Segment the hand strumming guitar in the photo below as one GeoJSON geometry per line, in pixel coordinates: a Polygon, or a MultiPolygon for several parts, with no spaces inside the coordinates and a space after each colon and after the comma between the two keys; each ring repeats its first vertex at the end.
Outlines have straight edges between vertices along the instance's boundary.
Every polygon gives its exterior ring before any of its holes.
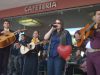
{"type": "Polygon", "coordinates": [[[5,34],[9,32],[10,31],[1,31],[1,34],[5,34]]]}

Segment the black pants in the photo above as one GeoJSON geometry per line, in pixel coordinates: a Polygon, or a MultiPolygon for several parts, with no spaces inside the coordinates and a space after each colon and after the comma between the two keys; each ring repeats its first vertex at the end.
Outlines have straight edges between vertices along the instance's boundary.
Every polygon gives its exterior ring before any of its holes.
{"type": "Polygon", "coordinates": [[[10,50],[10,46],[4,48],[0,48],[0,75],[2,74],[3,75],[7,75],[7,69],[8,61],[10,50]]]}
{"type": "Polygon", "coordinates": [[[38,69],[38,56],[36,52],[36,54],[34,53],[28,53],[30,54],[26,55],[25,56],[24,62],[22,75],[37,75],[38,69]]]}

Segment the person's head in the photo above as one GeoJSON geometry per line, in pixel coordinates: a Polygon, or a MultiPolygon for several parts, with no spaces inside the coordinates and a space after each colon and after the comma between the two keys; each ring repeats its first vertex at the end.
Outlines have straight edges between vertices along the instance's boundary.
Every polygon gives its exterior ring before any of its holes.
{"type": "Polygon", "coordinates": [[[77,41],[81,39],[80,36],[79,30],[77,30],[74,35],[75,40],[77,41]]]}
{"type": "Polygon", "coordinates": [[[39,36],[39,31],[34,31],[33,33],[33,37],[36,38],[40,37],[39,36]]]}
{"type": "Polygon", "coordinates": [[[9,28],[10,26],[10,21],[6,20],[4,20],[3,23],[3,27],[5,28],[9,28]]]}
{"type": "Polygon", "coordinates": [[[95,14],[94,19],[97,24],[100,24],[100,10],[96,10],[94,14],[94,16],[95,14]]]}
{"type": "Polygon", "coordinates": [[[56,19],[54,23],[56,25],[56,29],[61,30],[63,30],[63,21],[60,19],[56,19]]]}
{"type": "Polygon", "coordinates": [[[26,35],[25,34],[21,34],[21,40],[26,40],[26,35]]]}
{"type": "Polygon", "coordinates": [[[81,51],[79,50],[77,50],[76,53],[76,57],[80,56],[81,55],[81,51]]]}

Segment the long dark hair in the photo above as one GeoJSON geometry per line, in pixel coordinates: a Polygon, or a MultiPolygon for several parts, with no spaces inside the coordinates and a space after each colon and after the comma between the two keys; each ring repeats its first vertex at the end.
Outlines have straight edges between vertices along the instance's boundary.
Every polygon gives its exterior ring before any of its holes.
{"type": "Polygon", "coordinates": [[[57,33],[60,37],[61,35],[64,30],[64,23],[62,19],[57,19],[54,21],[59,20],[60,21],[61,29],[59,33],[58,34],[56,29],[54,32],[55,33],[57,33]]]}

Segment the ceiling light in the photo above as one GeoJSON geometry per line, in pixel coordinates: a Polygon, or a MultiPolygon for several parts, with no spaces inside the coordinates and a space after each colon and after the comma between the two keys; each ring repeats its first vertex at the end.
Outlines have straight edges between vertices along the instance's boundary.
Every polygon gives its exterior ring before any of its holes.
{"type": "Polygon", "coordinates": [[[33,19],[21,19],[23,20],[19,20],[19,24],[26,26],[39,26],[40,24],[37,20],[33,19]]]}

